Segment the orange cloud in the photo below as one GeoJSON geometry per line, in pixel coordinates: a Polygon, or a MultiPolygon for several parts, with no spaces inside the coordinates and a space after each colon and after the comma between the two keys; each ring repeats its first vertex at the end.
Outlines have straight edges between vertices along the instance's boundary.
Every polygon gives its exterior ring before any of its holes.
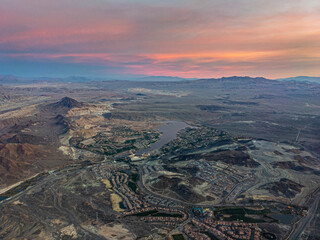
{"type": "Polygon", "coordinates": [[[320,56],[320,2],[311,0],[304,4],[287,0],[280,1],[270,0],[267,7],[263,0],[252,1],[244,0],[242,4],[237,0],[224,1],[220,0],[214,1],[204,0],[201,5],[190,0],[174,1],[163,0],[158,2],[142,0],[137,2],[121,0],[91,1],[93,2],[71,0],[65,1],[6,0],[0,6],[5,11],[0,16],[0,58],[18,59],[28,61],[44,61],[114,67],[114,71],[132,74],[161,75],[171,75],[187,77],[211,77],[227,75],[263,75],[269,77],[283,77],[289,75],[320,75],[319,60],[320,56]]]}

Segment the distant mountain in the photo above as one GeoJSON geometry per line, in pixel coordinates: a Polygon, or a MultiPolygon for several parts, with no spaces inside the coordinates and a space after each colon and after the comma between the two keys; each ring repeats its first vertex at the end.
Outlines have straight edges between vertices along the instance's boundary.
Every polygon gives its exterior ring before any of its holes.
{"type": "Polygon", "coordinates": [[[9,85],[14,84],[23,84],[25,83],[25,79],[23,78],[11,75],[0,75],[0,84],[5,84],[9,85]]]}
{"type": "MultiPolygon", "coordinates": [[[[99,83],[104,82],[141,82],[159,83],[162,82],[166,83],[171,82],[191,82],[220,81],[224,82],[243,81],[257,82],[261,81],[270,80],[262,77],[257,77],[253,78],[248,76],[236,76],[217,78],[208,78],[204,79],[190,78],[184,78],[168,76],[150,76],[138,78],[133,78],[125,80],[119,80],[104,78],[90,78],[78,76],[73,76],[62,78],[52,78],[44,77],[32,78],[28,78],[20,77],[12,75],[0,75],[0,84],[7,85],[22,85],[26,84],[47,83],[78,83],[95,82],[99,83]]],[[[301,82],[320,83],[320,77],[297,76],[299,77],[282,78],[278,79],[273,79],[278,81],[295,82],[301,82]]]]}
{"type": "Polygon", "coordinates": [[[319,83],[320,85],[320,77],[316,77],[300,76],[298,76],[296,77],[283,78],[277,79],[275,80],[284,81],[289,81],[302,82],[306,82],[319,83]]]}
{"type": "Polygon", "coordinates": [[[84,77],[72,76],[64,78],[50,78],[46,77],[28,78],[20,77],[12,75],[0,75],[0,84],[11,85],[31,84],[40,83],[79,83],[97,81],[102,81],[106,79],[94,78],[88,78],[84,77]]]}
{"type": "Polygon", "coordinates": [[[184,78],[168,76],[147,76],[149,77],[145,77],[134,80],[137,81],[156,81],[154,82],[159,81],[168,81],[166,82],[171,81],[173,82],[177,81],[181,81],[198,80],[195,78],[184,78]]]}
{"type": "MultiPolygon", "coordinates": [[[[0,75],[0,84],[11,85],[22,85],[26,84],[45,83],[83,83],[90,82],[113,81],[117,81],[116,79],[102,78],[92,78],[77,76],[71,76],[62,78],[39,77],[29,78],[16,76],[12,75],[0,75]]],[[[128,81],[155,82],[174,82],[179,81],[196,80],[196,78],[183,78],[167,76],[150,76],[146,77],[126,79],[122,79],[122,81],[124,80],[128,81]]]]}
{"type": "Polygon", "coordinates": [[[255,82],[270,81],[270,79],[267,79],[263,77],[257,77],[253,78],[248,76],[233,76],[231,77],[214,78],[206,79],[200,79],[196,81],[199,82],[208,82],[212,81],[219,82],[236,82],[240,84],[241,84],[241,82],[249,81],[250,82],[255,82]]]}

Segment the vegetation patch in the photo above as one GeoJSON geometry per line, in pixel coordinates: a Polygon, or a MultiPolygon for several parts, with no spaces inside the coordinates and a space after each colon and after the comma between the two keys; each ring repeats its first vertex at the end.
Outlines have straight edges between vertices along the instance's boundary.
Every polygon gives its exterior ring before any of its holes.
{"type": "Polygon", "coordinates": [[[132,214],[132,216],[136,216],[143,217],[147,216],[156,217],[171,217],[180,218],[184,217],[180,214],[176,213],[172,213],[160,212],[157,210],[150,210],[152,211],[148,211],[139,213],[132,214]]]}
{"type": "Polygon", "coordinates": [[[238,221],[242,220],[242,221],[251,223],[268,222],[274,222],[275,220],[267,216],[267,213],[271,212],[268,209],[258,210],[246,208],[222,208],[214,211],[215,216],[220,220],[233,221],[238,221]]]}
{"type": "Polygon", "coordinates": [[[184,236],[181,234],[174,234],[176,235],[172,235],[173,240],[185,240],[184,236]]]}
{"type": "Polygon", "coordinates": [[[133,192],[137,193],[137,185],[134,183],[130,181],[128,182],[128,186],[133,192]]]}

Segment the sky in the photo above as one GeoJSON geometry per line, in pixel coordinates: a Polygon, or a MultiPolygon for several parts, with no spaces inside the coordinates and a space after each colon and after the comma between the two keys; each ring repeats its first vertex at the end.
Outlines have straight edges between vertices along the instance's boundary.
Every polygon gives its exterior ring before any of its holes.
{"type": "Polygon", "coordinates": [[[0,75],[15,75],[27,77],[61,77],[74,76],[97,77],[118,79],[133,78],[143,76],[174,76],[186,78],[214,78],[226,76],[261,76],[269,78],[279,78],[303,75],[320,76],[320,0],[160,0],[4,0],[0,0],[0,75]]]}

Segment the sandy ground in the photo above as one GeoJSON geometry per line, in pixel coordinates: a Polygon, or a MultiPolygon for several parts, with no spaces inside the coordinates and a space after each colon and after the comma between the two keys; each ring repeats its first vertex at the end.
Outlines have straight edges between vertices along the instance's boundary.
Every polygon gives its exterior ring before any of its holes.
{"type": "Polygon", "coordinates": [[[117,211],[118,212],[123,212],[124,210],[120,208],[119,203],[122,202],[122,198],[118,195],[114,193],[112,193],[111,196],[112,206],[113,210],[117,211]]]}

